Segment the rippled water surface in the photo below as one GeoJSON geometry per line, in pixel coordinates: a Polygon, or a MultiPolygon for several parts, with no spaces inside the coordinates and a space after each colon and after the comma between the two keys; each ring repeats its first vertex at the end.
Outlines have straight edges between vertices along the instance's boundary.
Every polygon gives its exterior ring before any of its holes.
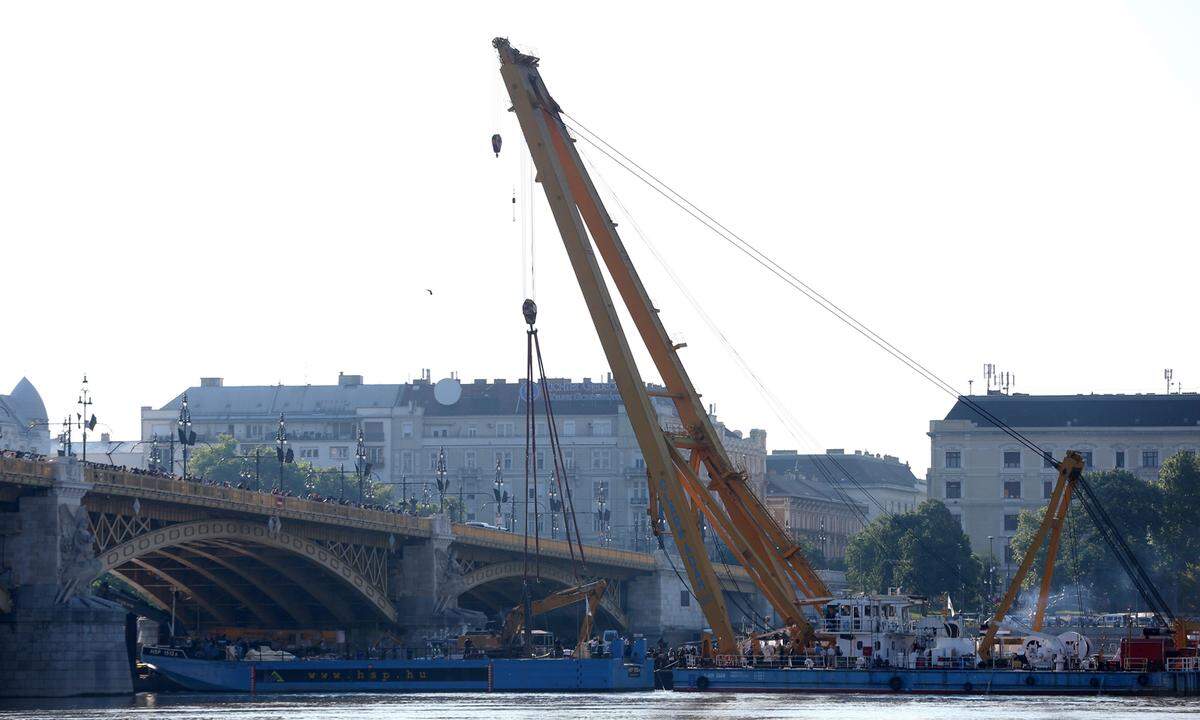
{"type": "Polygon", "coordinates": [[[246,720],[358,720],[362,719],[453,720],[476,718],[491,720],[561,720],[579,718],[594,720],[753,720],[808,718],[827,720],[839,718],[903,720],[922,718],[954,720],[969,719],[1071,720],[1076,718],[1103,719],[1134,717],[1144,720],[1200,716],[1200,698],[1152,699],[1083,698],[957,698],[866,696],[681,694],[662,691],[652,693],[612,695],[500,695],[320,695],[268,697],[142,694],[133,699],[37,700],[0,704],[0,718],[25,720],[49,718],[88,720],[147,719],[161,717],[183,720],[227,719],[246,720]]]}

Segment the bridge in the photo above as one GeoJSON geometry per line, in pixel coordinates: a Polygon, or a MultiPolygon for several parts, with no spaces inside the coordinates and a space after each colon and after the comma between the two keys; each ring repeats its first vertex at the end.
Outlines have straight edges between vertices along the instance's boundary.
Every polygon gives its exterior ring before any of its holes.
{"type": "MultiPolygon", "coordinates": [[[[221,628],[344,630],[350,643],[366,644],[384,633],[413,640],[442,629],[474,611],[492,616],[519,603],[524,572],[524,538],[507,532],[450,522],[446,515],[427,517],[271,494],[100,465],[84,465],[72,457],[34,459],[0,456],[0,622],[20,622],[21,616],[52,619],[82,604],[95,614],[103,603],[90,597],[95,581],[119,591],[108,595],[174,616],[181,625],[201,632],[221,628]]],[[[545,594],[588,578],[606,577],[611,583],[597,620],[600,627],[689,638],[703,625],[697,610],[680,599],[686,590],[661,555],[587,545],[582,567],[565,541],[541,539],[538,560],[530,562],[537,594],[545,594]]],[[[726,590],[761,608],[745,570],[732,565],[718,569],[726,590]]],[[[0,637],[0,654],[8,654],[0,637]]]]}

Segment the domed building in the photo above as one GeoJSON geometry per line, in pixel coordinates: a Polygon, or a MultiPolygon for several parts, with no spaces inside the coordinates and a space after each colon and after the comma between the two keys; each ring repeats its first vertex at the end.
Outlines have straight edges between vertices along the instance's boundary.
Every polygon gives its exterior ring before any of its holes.
{"type": "Polygon", "coordinates": [[[0,449],[49,454],[52,445],[48,423],[48,417],[43,400],[34,385],[26,378],[22,378],[8,395],[0,395],[0,449]]]}

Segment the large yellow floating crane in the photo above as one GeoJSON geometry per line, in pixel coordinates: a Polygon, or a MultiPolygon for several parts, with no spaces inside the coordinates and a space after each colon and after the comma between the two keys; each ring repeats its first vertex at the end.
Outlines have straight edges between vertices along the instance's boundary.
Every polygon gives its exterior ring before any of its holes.
{"type": "Polygon", "coordinates": [[[538,69],[539,59],[516,51],[505,38],[492,41],[499,54],[502,76],[536,169],[536,180],[542,185],[647,467],[653,527],[658,528],[658,507],[666,517],[694,593],[723,653],[736,652],[736,640],[715,568],[706,555],[699,524],[700,513],[738,560],[786,626],[797,646],[811,643],[814,631],[804,616],[803,605],[824,603],[831,595],[798,546],[774,518],[748,485],[746,472],[732,463],[677,353],[680,346],[672,342],[589,175],[560,114],[561,109],[548,92],[538,69]],[[666,388],[652,393],[642,379],[601,269],[601,259],[666,388]],[[672,434],[661,429],[651,396],[670,398],[686,431],[672,434]],[[708,482],[701,481],[701,468],[706,469],[708,482]]]}

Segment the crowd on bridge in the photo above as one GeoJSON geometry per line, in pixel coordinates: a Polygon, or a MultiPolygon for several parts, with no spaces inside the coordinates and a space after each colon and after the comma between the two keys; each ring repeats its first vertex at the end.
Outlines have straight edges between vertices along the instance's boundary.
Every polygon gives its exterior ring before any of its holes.
{"type": "MultiPolygon", "coordinates": [[[[189,474],[182,476],[161,470],[93,462],[87,462],[86,466],[99,470],[116,471],[137,475],[179,480],[215,487],[220,487],[277,496],[297,498],[310,501],[379,511],[397,514],[417,515],[418,503],[415,497],[396,503],[380,503],[358,502],[347,499],[321,495],[315,492],[297,494],[285,489],[276,488],[254,488],[245,482],[231,483],[227,481],[215,481],[189,474]]],[[[41,462],[51,459],[44,455],[26,451],[0,450],[0,457],[19,459],[41,462]]]]}

